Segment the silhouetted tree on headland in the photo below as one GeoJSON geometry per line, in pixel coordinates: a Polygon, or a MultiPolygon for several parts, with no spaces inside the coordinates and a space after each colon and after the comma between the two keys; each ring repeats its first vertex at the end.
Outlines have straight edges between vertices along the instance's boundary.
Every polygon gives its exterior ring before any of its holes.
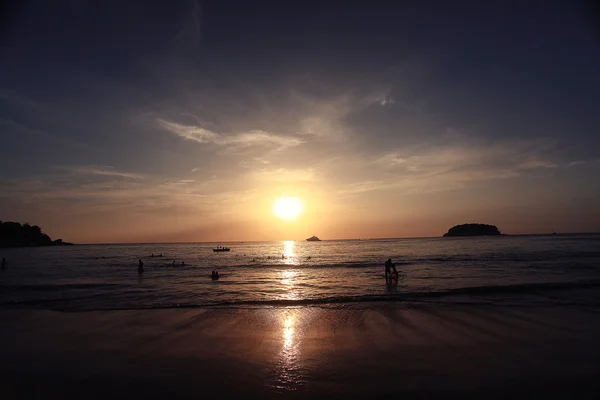
{"type": "Polygon", "coordinates": [[[461,236],[478,236],[497,235],[501,235],[501,233],[496,226],[492,225],[472,223],[468,224],[457,225],[448,230],[448,232],[443,235],[444,237],[461,236]]]}
{"type": "Polygon", "coordinates": [[[0,221],[0,247],[40,246],[65,245],[71,245],[72,243],[63,242],[61,238],[54,241],[47,235],[43,233],[40,227],[36,225],[31,226],[29,223],[22,224],[15,222],[4,222],[0,221]]]}

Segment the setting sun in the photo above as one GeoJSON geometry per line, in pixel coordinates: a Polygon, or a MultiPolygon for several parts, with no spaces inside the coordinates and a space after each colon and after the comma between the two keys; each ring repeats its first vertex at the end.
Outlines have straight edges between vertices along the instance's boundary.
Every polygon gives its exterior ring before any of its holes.
{"type": "Polygon", "coordinates": [[[294,220],[302,213],[303,205],[302,201],[297,197],[282,197],[275,200],[273,208],[273,214],[278,217],[285,220],[294,220]]]}

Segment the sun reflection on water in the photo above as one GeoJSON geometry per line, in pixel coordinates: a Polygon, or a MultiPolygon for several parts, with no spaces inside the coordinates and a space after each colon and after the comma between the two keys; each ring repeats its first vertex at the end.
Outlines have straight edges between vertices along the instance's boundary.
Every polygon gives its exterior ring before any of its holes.
{"type": "Polygon", "coordinates": [[[295,265],[296,263],[296,257],[294,249],[294,241],[283,241],[284,249],[283,256],[284,254],[284,263],[288,265],[295,265]]]}
{"type": "Polygon", "coordinates": [[[282,278],[281,283],[287,287],[285,288],[289,288],[293,287],[296,282],[295,281],[296,276],[298,275],[297,271],[293,270],[286,270],[280,272],[281,278],[282,278]]]}
{"type": "Polygon", "coordinates": [[[295,270],[285,270],[279,272],[281,278],[281,282],[283,291],[283,295],[282,298],[288,300],[294,300],[299,298],[299,294],[296,287],[297,279],[299,273],[295,270]]]}

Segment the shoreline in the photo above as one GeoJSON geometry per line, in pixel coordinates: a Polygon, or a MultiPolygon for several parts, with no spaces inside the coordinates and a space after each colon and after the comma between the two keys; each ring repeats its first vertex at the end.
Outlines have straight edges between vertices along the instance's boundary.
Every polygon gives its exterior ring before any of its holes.
{"type": "Polygon", "coordinates": [[[372,394],[399,394],[410,397],[447,397],[448,393],[489,398],[511,396],[519,398],[535,395],[577,394],[578,398],[597,398],[600,352],[596,342],[600,332],[600,306],[517,307],[480,305],[476,308],[453,304],[444,306],[420,304],[416,306],[403,304],[381,306],[374,304],[364,308],[284,307],[260,308],[212,308],[68,312],[22,309],[0,309],[0,340],[8,345],[0,355],[0,383],[10,398],[49,396],[107,398],[117,392],[133,398],[162,397],[220,397],[230,395],[273,397],[368,397],[372,394]]]}
{"type": "Polygon", "coordinates": [[[428,306],[445,307],[461,306],[466,307],[532,307],[581,306],[600,307],[600,294],[597,289],[600,285],[600,280],[579,281],[564,282],[540,282],[490,286],[461,287],[434,291],[401,291],[395,285],[385,293],[379,294],[350,295],[293,299],[286,298],[256,299],[207,300],[203,302],[182,301],[178,302],[151,302],[144,304],[137,302],[128,303],[115,301],[102,304],[91,302],[89,297],[65,297],[50,299],[6,300],[0,301],[0,310],[28,310],[68,312],[171,310],[219,309],[261,309],[313,307],[327,309],[345,309],[394,308],[428,306]]]}

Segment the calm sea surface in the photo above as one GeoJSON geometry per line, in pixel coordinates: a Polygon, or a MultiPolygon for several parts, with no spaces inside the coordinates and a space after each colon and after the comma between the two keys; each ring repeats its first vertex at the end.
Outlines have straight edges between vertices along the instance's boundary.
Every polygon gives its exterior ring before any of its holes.
{"type": "Polygon", "coordinates": [[[0,249],[0,256],[8,259],[8,268],[0,274],[0,307],[20,307],[65,310],[125,309],[209,306],[246,307],[305,304],[332,307],[349,307],[371,302],[477,302],[511,304],[600,304],[600,235],[556,235],[552,236],[516,236],[461,238],[397,239],[309,242],[303,241],[218,243],[231,248],[230,252],[218,253],[211,250],[219,244],[204,243],[109,245],[82,245],[59,247],[0,249]],[[384,279],[384,261],[391,257],[402,274],[398,286],[387,286],[384,279]],[[143,259],[146,268],[142,275],[137,272],[138,259],[143,259]],[[218,270],[221,276],[217,282],[210,279],[211,270],[218,270]],[[161,258],[149,256],[163,253],[161,258]]]}

